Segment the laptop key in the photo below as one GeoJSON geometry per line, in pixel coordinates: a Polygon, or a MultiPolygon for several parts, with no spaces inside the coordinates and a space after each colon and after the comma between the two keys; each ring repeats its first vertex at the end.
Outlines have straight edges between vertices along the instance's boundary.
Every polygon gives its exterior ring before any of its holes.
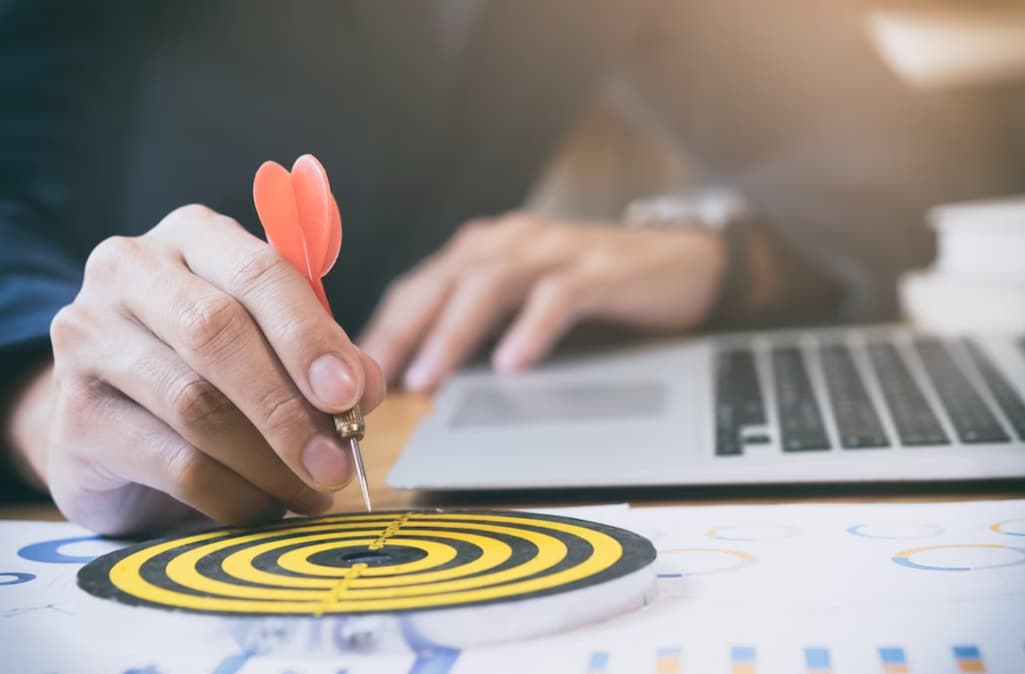
{"type": "Polygon", "coordinates": [[[915,347],[954,427],[961,442],[967,444],[998,443],[1009,442],[1010,439],[971,382],[941,342],[935,339],[923,338],[915,341],[915,347]]]}
{"type": "Polygon", "coordinates": [[[802,451],[827,450],[831,448],[821,413],[812,388],[801,352],[796,347],[782,347],[773,349],[772,357],[779,421],[783,450],[787,452],[802,451]]]}
{"type": "Polygon", "coordinates": [[[840,344],[830,344],[820,347],[819,352],[841,445],[846,449],[887,447],[891,444],[884,430],[880,419],[871,401],[847,347],[840,344]]]}
{"type": "Polygon", "coordinates": [[[925,397],[896,349],[891,343],[875,342],[868,345],[867,350],[888,409],[897,431],[901,445],[909,447],[931,445],[949,444],[949,440],[925,397]]]}
{"type": "Polygon", "coordinates": [[[1020,395],[1008,381],[1002,373],[974,340],[965,339],[963,343],[998,404],[1015,430],[1019,438],[1025,440],[1025,402],[1020,395]]]}
{"type": "Polygon", "coordinates": [[[755,368],[753,351],[746,349],[730,349],[721,351],[717,354],[716,365],[716,454],[722,456],[739,455],[743,453],[743,443],[740,435],[742,427],[750,425],[763,425],[767,422],[761,390],[755,368]]]}

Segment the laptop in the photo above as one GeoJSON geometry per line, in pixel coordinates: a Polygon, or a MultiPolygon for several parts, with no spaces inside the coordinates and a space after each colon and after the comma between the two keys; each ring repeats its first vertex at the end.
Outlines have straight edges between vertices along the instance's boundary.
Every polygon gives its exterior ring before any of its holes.
{"type": "Polygon", "coordinates": [[[931,481],[1025,478],[1025,336],[935,336],[895,325],[719,335],[648,345],[554,361],[522,375],[499,376],[484,368],[459,373],[439,392],[433,412],[418,428],[388,477],[391,487],[430,490],[493,490],[559,488],[931,481]]]}

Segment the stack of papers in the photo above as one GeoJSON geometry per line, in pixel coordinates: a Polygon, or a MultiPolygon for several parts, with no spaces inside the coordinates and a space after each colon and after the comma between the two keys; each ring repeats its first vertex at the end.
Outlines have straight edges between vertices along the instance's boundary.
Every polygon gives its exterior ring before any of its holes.
{"type": "Polygon", "coordinates": [[[951,204],[934,208],[928,217],[937,235],[937,257],[932,269],[907,274],[901,281],[900,294],[905,313],[920,327],[940,333],[982,332],[1015,333],[1025,332],[1025,196],[1004,199],[951,204]]]}

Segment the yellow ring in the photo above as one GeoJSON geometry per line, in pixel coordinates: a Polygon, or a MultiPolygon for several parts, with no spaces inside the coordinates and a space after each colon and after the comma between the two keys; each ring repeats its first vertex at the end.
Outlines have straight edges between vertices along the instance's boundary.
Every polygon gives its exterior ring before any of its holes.
{"type": "MultiPolygon", "coordinates": [[[[377,583],[361,578],[351,581],[349,594],[364,597],[407,596],[424,593],[423,588],[428,585],[430,593],[480,586],[504,582],[542,571],[556,564],[565,556],[566,548],[559,539],[527,530],[517,534],[538,546],[539,554],[519,566],[489,575],[442,582],[454,575],[452,571],[462,571],[466,574],[488,570],[504,562],[513,552],[508,545],[500,541],[462,532],[453,538],[477,545],[484,553],[480,558],[460,567],[393,579],[383,578],[377,583]],[[381,589],[360,591],[359,588],[375,585],[381,589]],[[540,553],[545,543],[552,549],[540,553]],[[489,559],[489,552],[498,559],[489,559]]],[[[195,567],[200,560],[228,544],[237,545],[241,539],[227,539],[196,547],[174,558],[167,564],[166,572],[169,579],[181,586],[208,594],[258,600],[305,601],[318,594],[309,590],[277,587],[270,588],[241,585],[204,576],[195,567]]],[[[503,528],[489,525],[478,525],[479,529],[507,533],[503,528]]],[[[257,570],[250,567],[237,579],[254,580],[251,573],[257,570]]],[[[431,530],[419,530],[422,535],[441,535],[445,533],[431,530]]],[[[328,583],[316,586],[323,590],[334,586],[328,583]]],[[[374,538],[358,539],[368,544],[374,538]]],[[[271,541],[276,545],[282,541],[271,541]]]]}
{"type": "MultiPolygon", "coordinates": [[[[450,546],[432,541],[402,539],[391,545],[414,547],[425,552],[426,556],[417,560],[400,564],[376,566],[370,566],[361,573],[362,577],[401,575],[415,573],[446,564],[456,558],[456,550],[450,546]]],[[[323,551],[338,547],[336,541],[291,550],[278,558],[277,563],[282,569],[313,576],[324,576],[338,578],[339,567],[320,565],[309,561],[309,557],[323,551]]],[[[225,570],[230,571],[226,562],[225,570]]]]}
{"type": "MultiPolygon", "coordinates": [[[[271,541],[228,556],[221,567],[231,577],[260,583],[324,589],[333,585],[319,579],[303,579],[279,576],[256,568],[251,565],[252,559],[272,548],[280,541],[271,541]],[[292,582],[283,583],[282,578],[292,582]]],[[[466,564],[446,570],[420,573],[415,576],[407,576],[410,584],[417,582],[426,583],[458,571],[463,575],[485,571],[504,562],[512,553],[511,547],[500,541],[471,535],[470,543],[475,544],[484,551],[481,557],[466,564]],[[487,550],[492,550],[492,557],[488,559],[487,550]]],[[[228,588],[246,587],[206,578],[195,571],[195,562],[214,550],[198,547],[168,563],[167,576],[180,585],[213,593],[232,595],[228,588]],[[183,570],[171,569],[171,564],[196,551],[200,552],[183,561],[186,566],[183,570]],[[220,584],[222,592],[210,585],[198,586],[191,581],[196,578],[220,584]]],[[[403,584],[398,580],[377,572],[408,565],[398,565],[391,567],[366,568],[362,573],[360,581],[352,586],[381,587],[391,584],[403,584]]],[[[431,544],[445,551],[443,557],[433,559],[428,558],[410,564],[418,564],[430,559],[430,564],[424,566],[439,566],[454,558],[455,552],[451,548],[432,541],[419,541],[396,538],[394,545],[408,544],[422,549],[431,544]]],[[[283,555],[279,562],[283,566],[285,556],[300,553],[308,555],[318,551],[307,548],[299,548],[283,555]]],[[[350,543],[367,545],[377,537],[351,540],[350,543]]],[[[342,570],[335,568],[332,576],[336,581],[342,570]]],[[[298,542],[303,539],[288,539],[289,544],[298,542]]],[[[309,573],[298,568],[288,570],[309,573]]],[[[311,541],[323,538],[310,536],[311,541]]]]}
{"type": "MultiPolygon", "coordinates": [[[[303,537],[322,541],[326,533],[341,542],[349,537],[337,529],[352,529],[362,525],[365,531],[353,531],[353,543],[367,541],[366,524],[394,521],[395,515],[343,517],[318,520],[315,524],[279,527],[253,534],[232,537],[233,532],[212,532],[166,542],[142,549],[116,562],[110,572],[110,580],[125,593],[152,603],[202,611],[249,613],[303,613],[347,611],[382,611],[433,607],[523,595],[575,582],[606,570],[623,556],[618,540],[604,533],[569,523],[515,516],[412,513],[407,524],[392,538],[392,545],[417,545],[415,534],[452,538],[474,544],[481,538],[488,549],[474,562],[450,569],[399,577],[384,576],[352,578],[345,595],[325,605],[325,595],[335,584],[317,579],[287,579],[312,581],[307,590],[283,588],[255,588],[203,577],[194,565],[211,551],[293,532],[311,534],[303,537]],[[539,553],[522,564],[503,571],[466,578],[467,568],[476,562],[493,569],[505,543],[485,536],[448,530],[468,527],[483,532],[501,533],[535,542],[539,553]],[[182,546],[206,542],[172,559],[167,566],[167,576],[184,587],[204,592],[227,593],[222,597],[193,595],[155,586],[140,575],[142,566],[156,556],[182,546]],[[586,541],[592,547],[592,555],[575,565],[547,575],[535,576],[565,559],[566,549],[561,540],[521,525],[562,532],[586,541]]],[[[224,571],[232,570],[239,579],[258,582],[250,563],[260,552],[249,553],[250,548],[229,555],[224,571]],[[238,576],[237,572],[244,568],[246,575],[238,576]]],[[[296,537],[282,541],[268,541],[259,547],[271,549],[281,543],[295,544],[296,537]]],[[[315,553],[309,548],[298,548],[295,559],[315,553]]],[[[275,585],[281,586],[285,579],[266,572],[275,585]]],[[[320,546],[338,545],[335,541],[320,546]]],[[[446,563],[433,559],[432,564],[446,563]]]]}

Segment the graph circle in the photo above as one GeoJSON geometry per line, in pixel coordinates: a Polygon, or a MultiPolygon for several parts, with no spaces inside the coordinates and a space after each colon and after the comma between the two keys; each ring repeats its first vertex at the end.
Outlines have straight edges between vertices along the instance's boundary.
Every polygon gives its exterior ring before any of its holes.
{"type": "Polygon", "coordinates": [[[990,526],[991,530],[997,533],[1014,536],[1020,536],[1025,537],[1025,518],[1014,518],[997,522],[990,526]]]}
{"type": "Polygon", "coordinates": [[[901,551],[892,556],[892,560],[899,565],[918,570],[941,571],[973,571],[1002,568],[1025,565],[1025,548],[993,544],[953,544],[913,548],[901,551]],[[956,551],[971,556],[982,557],[981,562],[977,559],[966,561],[959,559],[956,553],[948,563],[929,562],[914,559],[915,556],[921,556],[939,551],[956,551]],[[1011,559],[1006,559],[1006,552],[1011,552],[1011,559]],[[985,560],[987,556],[995,559],[985,560]]]}
{"type": "Polygon", "coordinates": [[[740,542],[750,542],[790,538],[800,535],[801,529],[795,526],[774,524],[752,524],[746,525],[742,524],[711,528],[705,533],[706,537],[727,541],[740,542]]]}
{"type": "Polygon", "coordinates": [[[98,541],[100,537],[94,536],[73,537],[39,542],[27,545],[18,550],[18,554],[21,558],[31,561],[46,563],[58,563],[79,564],[88,562],[94,559],[97,555],[78,555],[68,554],[62,551],[63,547],[78,543],[98,541]]]}
{"type": "Polygon", "coordinates": [[[744,551],[719,548],[689,547],[660,550],[659,555],[664,561],[667,557],[677,555],[694,559],[702,557],[706,558],[706,564],[696,569],[682,570],[677,573],[660,573],[660,577],[707,575],[737,570],[751,566],[756,562],[756,557],[744,551]],[[707,561],[713,561],[709,565],[707,561]]]}
{"type": "Polygon", "coordinates": [[[868,538],[894,540],[903,540],[929,538],[944,533],[944,528],[933,524],[910,522],[869,522],[851,526],[846,530],[849,534],[860,537],[868,538]]]}
{"type": "Polygon", "coordinates": [[[79,586],[92,595],[124,603],[206,614],[280,616],[400,612],[476,605],[554,595],[614,580],[650,566],[656,557],[652,544],[641,536],[613,527],[569,518],[538,514],[471,511],[403,511],[291,519],[255,530],[221,529],[165,539],[129,547],[103,556],[84,566],[78,574],[79,586]]]}

